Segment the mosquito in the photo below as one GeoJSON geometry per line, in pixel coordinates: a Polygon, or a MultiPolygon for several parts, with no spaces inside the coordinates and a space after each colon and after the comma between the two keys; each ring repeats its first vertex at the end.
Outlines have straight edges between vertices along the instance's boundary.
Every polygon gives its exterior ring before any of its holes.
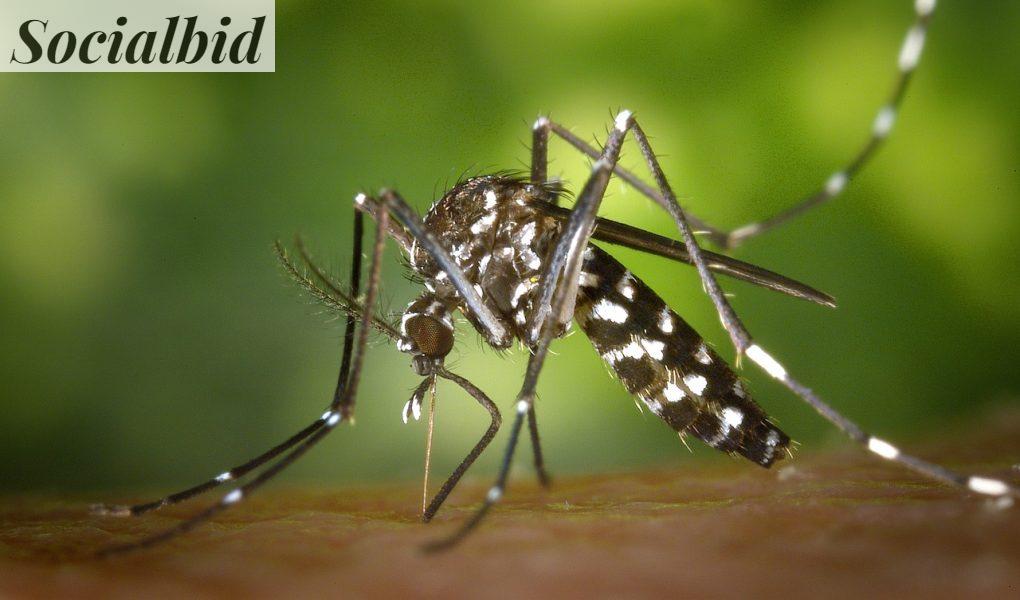
{"type": "Polygon", "coordinates": [[[737,362],[745,356],[867,451],[932,479],[1011,503],[1020,490],[1004,480],[956,472],[903,452],[891,443],[867,433],[800,382],[753,338],[731,306],[715,277],[720,274],[825,306],[836,306],[831,296],[771,271],[701,248],[694,229],[717,246],[730,249],[838,196],[887,138],[923,48],[935,0],[915,0],[915,16],[898,55],[898,71],[891,95],[876,115],[868,141],[845,167],[831,175],[819,190],[777,216],[725,232],[682,210],[646,135],[632,111],[619,111],[601,148],[590,145],[550,118],[541,116],[533,125],[530,174],[526,177],[500,173],[470,178],[457,183],[430,207],[423,220],[396,190],[382,190],[378,195],[357,194],[354,203],[353,259],[347,288],[335,283],[316,263],[298,239],[299,265],[279,242],[275,250],[288,273],[315,298],[346,317],[339,378],[332,401],[323,415],[275,448],[193,487],[145,504],[96,506],[98,513],[123,516],[138,515],[185,500],[248,475],[274,459],[278,460],[201,512],[158,535],[104,550],[107,555],[157,544],[190,530],[250,495],[353,415],[369,333],[373,330],[392,340],[400,351],[409,354],[414,372],[423,378],[404,407],[403,420],[421,417],[426,395],[433,394],[438,378],[457,384],[490,414],[490,426],[429,502],[423,502],[422,520],[429,522],[468,469],[493,440],[503,421],[497,405],[479,388],[444,365],[455,343],[455,314],[460,313],[491,348],[506,349],[518,342],[530,351],[499,473],[476,512],[453,532],[427,546],[434,551],[455,545],[474,529],[504,496],[509,472],[525,422],[529,430],[534,465],[540,481],[548,486],[535,409],[536,387],[552,341],[563,336],[575,321],[625,388],[681,436],[694,436],[709,446],[767,468],[785,456],[792,441],[749,395],[736,372],[645,283],[594,241],[628,247],[694,266],[736,351],[737,362]],[[597,216],[609,181],[615,175],[666,211],[679,233],[678,241],[597,216]],[[387,238],[396,241],[425,290],[405,308],[397,324],[375,313],[383,248],[387,238]],[[567,192],[547,177],[547,150],[551,136],[561,139],[595,161],[572,209],[559,206],[567,192]],[[654,181],[654,188],[617,164],[626,137],[632,136],[654,181]],[[364,216],[376,222],[365,293],[361,293],[364,216]]]}

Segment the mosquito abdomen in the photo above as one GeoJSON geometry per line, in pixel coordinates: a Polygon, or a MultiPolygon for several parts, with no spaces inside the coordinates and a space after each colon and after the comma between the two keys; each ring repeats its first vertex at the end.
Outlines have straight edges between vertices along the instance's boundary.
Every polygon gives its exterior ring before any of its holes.
{"type": "Polygon", "coordinates": [[[624,384],[628,391],[636,396],[654,413],[681,434],[689,433],[720,451],[738,454],[766,468],[781,457],[790,440],[788,436],[771,423],[762,409],[750,398],[738,376],[679,315],[672,311],[656,293],[606,252],[590,245],[585,254],[574,316],[595,348],[624,384]]]}

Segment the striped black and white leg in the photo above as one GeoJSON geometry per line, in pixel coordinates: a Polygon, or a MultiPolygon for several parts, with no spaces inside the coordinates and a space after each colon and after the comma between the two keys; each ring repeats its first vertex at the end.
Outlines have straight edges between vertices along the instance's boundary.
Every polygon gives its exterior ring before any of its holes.
{"type": "MultiPolygon", "coordinates": [[[[108,556],[145,548],[165,542],[198,526],[224,510],[244,499],[294,462],[332,431],[346,416],[354,405],[354,398],[357,392],[371,325],[375,316],[373,310],[378,293],[382,257],[389,221],[389,213],[385,210],[376,215],[376,232],[370,266],[370,271],[357,338],[352,352],[349,342],[354,336],[345,336],[344,357],[340,372],[347,373],[347,377],[341,381],[342,393],[335,396],[328,409],[322,416],[311,434],[276,462],[257,475],[249,482],[234,489],[222,497],[220,501],[194,516],[163,532],[135,542],[109,547],[99,552],[100,556],[108,556]]],[[[360,251],[354,255],[356,263],[360,258],[360,251]]]]}
{"type": "MultiPolygon", "coordinates": [[[[331,414],[332,407],[319,418],[283,442],[242,464],[233,467],[200,484],[168,495],[154,501],[132,505],[97,504],[90,508],[94,514],[114,516],[135,516],[182,502],[227,483],[241,478],[299,443],[323,426],[331,414]]],[[[363,235],[363,214],[354,211],[352,265],[349,285],[350,295],[356,297],[360,288],[363,235]]],[[[356,316],[347,308],[339,381],[344,382],[349,374],[356,316]]],[[[277,254],[291,273],[303,278],[288,260],[281,246],[277,244],[277,254]]],[[[299,242],[302,256],[319,277],[335,288],[314,265],[304,248],[299,242]]],[[[340,394],[339,385],[334,401],[340,394]]],[[[336,289],[346,299],[346,294],[336,289]]]]}
{"type": "Polygon", "coordinates": [[[202,483],[178,492],[173,493],[154,501],[132,505],[97,504],[89,508],[93,514],[107,516],[137,516],[158,509],[185,501],[227,483],[241,478],[310,436],[324,424],[327,413],[283,442],[260,455],[240,465],[235,466],[202,483]]]}
{"type": "Polygon", "coordinates": [[[770,375],[792,391],[853,440],[881,458],[899,463],[916,472],[944,483],[968,489],[976,493],[1001,499],[1011,506],[1013,498],[1020,497],[1020,488],[1003,480],[981,476],[960,473],[903,452],[889,442],[864,432],[859,426],[838,412],[822,400],[810,389],[791,377],[785,367],[758,345],[753,343],[748,349],[746,355],[770,375]]]}
{"type": "MultiPolygon", "coordinates": [[[[928,25],[935,9],[936,0],[914,0],[915,19],[908,30],[897,57],[897,74],[891,91],[886,101],[876,113],[869,138],[844,168],[834,172],[819,189],[788,209],[760,222],[751,223],[728,230],[714,226],[690,213],[686,214],[688,222],[714,244],[724,248],[733,248],[750,239],[778,227],[813,208],[839,196],[876,153],[891,133],[913,74],[920,60],[924,48],[928,25]]],[[[542,116],[533,125],[533,156],[540,142],[541,156],[545,155],[548,142],[548,134],[552,133],[592,159],[597,159],[602,153],[562,125],[542,116]]],[[[664,200],[654,188],[626,169],[618,165],[613,168],[615,174],[643,195],[665,207],[664,200]]],[[[531,173],[537,173],[534,164],[531,173]]],[[[544,174],[544,169],[537,172],[544,174]]]]}
{"type": "Polygon", "coordinates": [[[831,407],[809,388],[792,378],[782,365],[753,340],[718,285],[713,274],[708,268],[684,214],[662,170],[646,136],[635,121],[632,126],[635,139],[658,186],[661,196],[668,203],[668,210],[697,269],[706,291],[714,303],[723,325],[729,335],[739,356],[744,355],[771,376],[779,381],[852,439],[880,457],[897,462],[923,475],[982,494],[1002,498],[1011,498],[1020,495],[1020,489],[1002,480],[961,474],[937,465],[903,453],[890,443],[865,433],[861,428],[831,407]]]}
{"type": "Polygon", "coordinates": [[[818,206],[834,199],[844,191],[849,183],[879,150],[891,132],[902,104],[903,98],[921,57],[924,48],[928,25],[935,9],[936,0],[914,0],[915,19],[906,33],[897,58],[897,72],[892,89],[886,101],[875,114],[869,138],[844,168],[831,174],[820,188],[791,207],[765,220],[740,226],[730,231],[722,238],[718,232],[711,234],[726,247],[733,248],[750,239],[773,229],[818,206]]]}

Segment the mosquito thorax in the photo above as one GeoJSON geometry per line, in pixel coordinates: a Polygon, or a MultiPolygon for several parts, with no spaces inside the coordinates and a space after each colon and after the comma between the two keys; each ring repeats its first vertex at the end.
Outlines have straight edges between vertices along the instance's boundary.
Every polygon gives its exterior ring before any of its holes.
{"type": "MultiPolygon", "coordinates": [[[[531,310],[545,258],[559,230],[557,221],[538,212],[534,207],[535,202],[549,202],[555,199],[560,190],[550,185],[538,185],[503,175],[492,175],[472,178],[457,184],[430,208],[424,219],[425,225],[456,262],[488,308],[502,320],[509,334],[505,339],[485,339],[495,348],[508,348],[515,339],[524,339],[526,322],[531,310]]],[[[414,243],[409,254],[411,266],[437,300],[449,307],[460,309],[476,329],[484,335],[485,330],[462,302],[452,283],[420,244],[414,243]]]]}

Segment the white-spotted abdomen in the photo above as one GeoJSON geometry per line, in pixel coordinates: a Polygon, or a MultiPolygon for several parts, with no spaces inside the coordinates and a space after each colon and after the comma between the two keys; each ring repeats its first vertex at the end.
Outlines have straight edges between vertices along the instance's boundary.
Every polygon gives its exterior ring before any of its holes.
{"type": "Polygon", "coordinates": [[[667,306],[663,300],[610,255],[595,246],[586,249],[574,317],[600,355],[619,377],[629,392],[637,396],[654,413],[680,433],[690,433],[716,449],[741,455],[763,466],[771,465],[789,444],[789,438],[772,423],[760,407],[750,398],[738,377],[689,325],[667,306]]]}

